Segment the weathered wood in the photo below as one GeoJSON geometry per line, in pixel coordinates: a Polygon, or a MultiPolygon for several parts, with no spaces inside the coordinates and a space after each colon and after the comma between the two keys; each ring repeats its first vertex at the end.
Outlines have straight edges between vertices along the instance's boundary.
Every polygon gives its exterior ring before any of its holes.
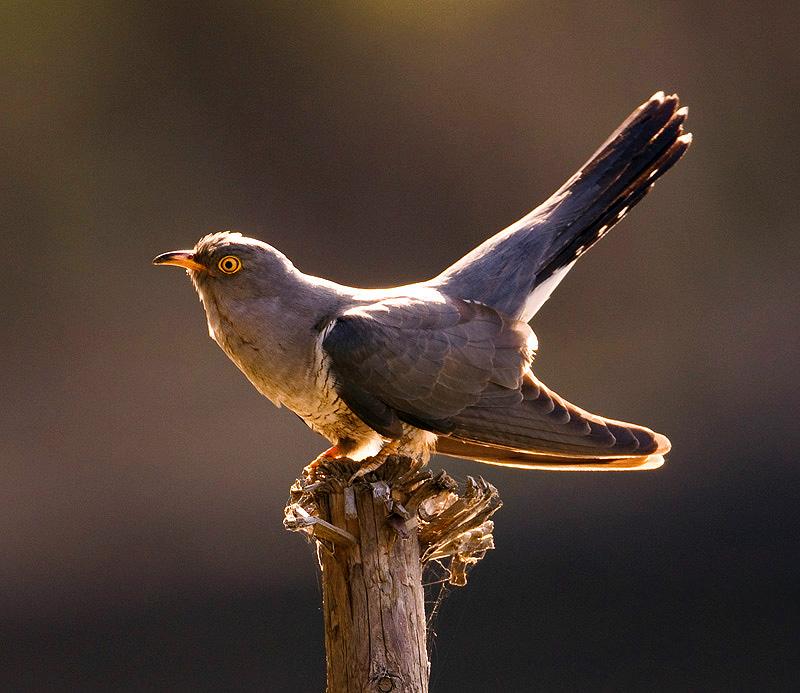
{"type": "Polygon", "coordinates": [[[374,471],[350,485],[350,479],[360,465],[348,460],[329,461],[305,473],[292,487],[284,522],[287,529],[303,532],[317,543],[317,554],[322,577],[328,693],[427,692],[429,675],[422,573],[428,560],[450,560],[450,584],[465,585],[467,568],[479,560],[493,545],[491,515],[501,506],[496,489],[484,481],[468,478],[466,494],[459,499],[454,481],[444,472],[433,474],[408,458],[392,457],[374,471]]]}

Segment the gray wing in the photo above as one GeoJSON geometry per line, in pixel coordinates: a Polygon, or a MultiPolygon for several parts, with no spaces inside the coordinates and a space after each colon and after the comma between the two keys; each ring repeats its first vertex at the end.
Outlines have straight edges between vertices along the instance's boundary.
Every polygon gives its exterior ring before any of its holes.
{"type": "MultiPolygon", "coordinates": [[[[348,311],[333,322],[321,342],[329,359],[338,394],[363,421],[386,437],[397,438],[402,434],[402,422],[460,441],[499,450],[554,455],[566,464],[571,457],[592,459],[649,454],[663,447],[664,438],[644,428],[592,415],[565,401],[537,380],[529,370],[536,339],[528,326],[481,304],[443,297],[435,302],[407,297],[392,299],[348,311]]],[[[487,456],[462,454],[488,462],[487,456]]]]}
{"type": "Polygon", "coordinates": [[[350,310],[336,319],[325,335],[322,345],[329,358],[338,394],[365,422],[383,435],[398,437],[402,431],[400,421],[445,434],[455,426],[455,417],[470,406],[480,402],[488,388],[496,387],[507,393],[517,392],[532,358],[536,339],[527,325],[504,317],[492,309],[472,302],[440,298],[437,302],[405,296],[350,310]]]}
{"type": "Polygon", "coordinates": [[[678,96],[666,96],[660,91],[633,112],[575,175],[545,202],[521,220],[487,240],[433,280],[431,284],[449,295],[480,301],[524,322],[529,321],[578,258],[624,216],[630,208],[643,198],[657,180],[682,157],[691,142],[691,135],[684,135],[682,126],[688,111],[678,107],[678,96]]]}

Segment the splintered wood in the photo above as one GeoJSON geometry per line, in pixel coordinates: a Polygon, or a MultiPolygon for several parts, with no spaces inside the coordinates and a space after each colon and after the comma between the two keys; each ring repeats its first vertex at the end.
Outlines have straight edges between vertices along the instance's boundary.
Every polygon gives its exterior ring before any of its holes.
{"type": "Polygon", "coordinates": [[[496,489],[484,480],[468,477],[465,492],[459,497],[456,482],[443,471],[434,474],[408,458],[390,457],[385,463],[351,485],[350,480],[362,463],[339,460],[326,461],[314,469],[307,469],[292,487],[284,521],[286,529],[301,532],[316,543],[322,578],[328,693],[357,693],[378,692],[427,693],[429,668],[426,645],[426,621],[422,575],[425,565],[432,560],[448,564],[448,580],[452,585],[465,586],[468,569],[480,560],[493,545],[491,516],[501,505],[496,489]]]}

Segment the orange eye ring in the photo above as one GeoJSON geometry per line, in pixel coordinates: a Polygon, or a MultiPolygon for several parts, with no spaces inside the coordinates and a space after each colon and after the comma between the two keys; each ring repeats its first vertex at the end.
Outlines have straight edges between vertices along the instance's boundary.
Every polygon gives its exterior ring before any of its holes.
{"type": "Polygon", "coordinates": [[[242,262],[238,257],[231,255],[227,255],[220,259],[217,264],[218,267],[221,272],[231,275],[239,271],[242,267],[242,262]]]}

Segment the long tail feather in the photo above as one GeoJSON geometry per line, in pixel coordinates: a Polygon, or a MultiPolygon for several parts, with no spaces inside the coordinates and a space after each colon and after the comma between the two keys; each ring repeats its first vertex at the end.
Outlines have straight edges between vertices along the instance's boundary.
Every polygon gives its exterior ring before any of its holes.
{"type": "Polygon", "coordinates": [[[583,166],[545,202],[514,224],[484,242],[434,279],[433,283],[446,293],[485,303],[506,314],[526,322],[531,319],[575,261],[621,219],[646,195],[656,181],[680,159],[691,143],[691,135],[682,133],[688,110],[679,106],[678,96],[658,92],[631,114],[583,166]]]}

